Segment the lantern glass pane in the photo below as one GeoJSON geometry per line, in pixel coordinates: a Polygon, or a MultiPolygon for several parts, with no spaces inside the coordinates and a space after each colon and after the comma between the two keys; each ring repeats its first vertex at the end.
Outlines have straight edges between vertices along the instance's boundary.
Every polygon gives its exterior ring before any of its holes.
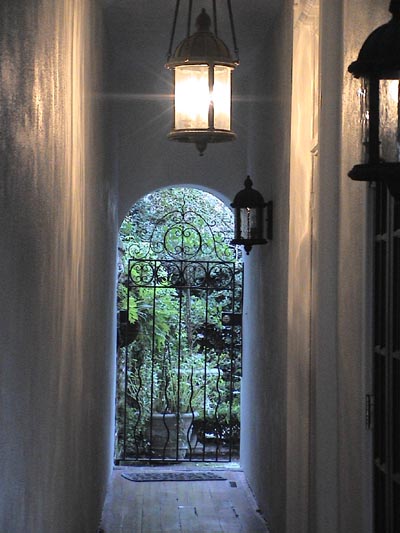
{"type": "Polygon", "coordinates": [[[259,217],[257,213],[257,208],[240,208],[240,233],[239,238],[247,240],[251,239],[253,240],[257,239],[262,238],[262,229],[258,225],[259,221],[259,217]]]}
{"type": "Polygon", "coordinates": [[[210,97],[208,75],[209,77],[209,69],[207,65],[185,65],[175,67],[175,129],[208,129],[210,97]]]}
{"type": "Polygon", "coordinates": [[[380,80],[379,95],[380,107],[379,111],[380,121],[379,135],[380,145],[380,157],[385,162],[396,162],[400,161],[399,138],[399,80],[386,80],[380,80]]]}
{"type": "Polygon", "coordinates": [[[213,92],[214,114],[214,126],[216,129],[231,130],[231,68],[226,66],[216,65],[214,68],[214,83],[213,92]]]}

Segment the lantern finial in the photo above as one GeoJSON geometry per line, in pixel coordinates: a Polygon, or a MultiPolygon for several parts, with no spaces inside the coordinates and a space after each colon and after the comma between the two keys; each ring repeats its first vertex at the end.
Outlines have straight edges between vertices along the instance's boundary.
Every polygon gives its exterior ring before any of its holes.
{"type": "Polygon", "coordinates": [[[198,16],[196,20],[196,27],[198,32],[210,32],[211,20],[204,7],[201,12],[198,16]]]}
{"type": "Polygon", "coordinates": [[[247,176],[247,177],[244,183],[246,189],[248,189],[252,188],[253,183],[250,177],[251,176],[247,176]]]}

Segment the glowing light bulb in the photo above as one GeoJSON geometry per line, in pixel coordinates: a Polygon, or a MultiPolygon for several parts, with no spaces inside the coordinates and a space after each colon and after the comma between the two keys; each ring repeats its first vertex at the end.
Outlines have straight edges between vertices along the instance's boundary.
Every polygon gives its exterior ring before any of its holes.
{"type": "Polygon", "coordinates": [[[175,126],[178,129],[203,128],[208,128],[208,117],[210,98],[208,83],[208,65],[192,66],[177,66],[175,73],[175,126]]]}

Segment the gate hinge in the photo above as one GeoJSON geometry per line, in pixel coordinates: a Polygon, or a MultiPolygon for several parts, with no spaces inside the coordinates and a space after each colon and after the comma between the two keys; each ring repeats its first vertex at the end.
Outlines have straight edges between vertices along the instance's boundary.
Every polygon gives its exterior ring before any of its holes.
{"type": "Polygon", "coordinates": [[[372,394],[367,394],[366,396],[365,413],[365,418],[366,428],[372,430],[374,426],[374,410],[375,402],[374,395],[372,394]]]}

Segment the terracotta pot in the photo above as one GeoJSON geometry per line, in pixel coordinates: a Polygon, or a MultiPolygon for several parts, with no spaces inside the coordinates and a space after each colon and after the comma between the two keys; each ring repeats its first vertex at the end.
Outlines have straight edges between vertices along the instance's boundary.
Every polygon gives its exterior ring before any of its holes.
{"type": "Polygon", "coordinates": [[[171,414],[153,413],[151,422],[152,422],[150,433],[151,451],[155,457],[175,459],[184,459],[189,448],[189,444],[192,432],[194,416],[190,413],[184,413],[179,415],[175,414],[171,414]],[[179,421],[179,429],[178,426],[178,419],[179,421]]]}

